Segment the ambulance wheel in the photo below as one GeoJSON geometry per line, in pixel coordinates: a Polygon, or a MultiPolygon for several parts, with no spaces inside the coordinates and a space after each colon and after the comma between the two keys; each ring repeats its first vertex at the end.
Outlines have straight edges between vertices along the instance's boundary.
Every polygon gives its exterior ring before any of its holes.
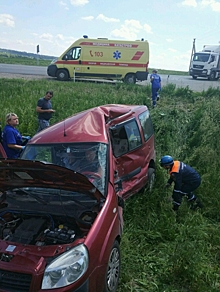
{"type": "Polygon", "coordinates": [[[68,72],[64,69],[60,69],[62,70],[58,70],[57,75],[56,75],[58,80],[61,81],[67,81],[69,78],[68,72]]]}
{"type": "Polygon", "coordinates": [[[124,83],[131,84],[135,84],[136,82],[136,78],[135,74],[127,74],[125,77],[124,81],[126,82],[124,83]]]}

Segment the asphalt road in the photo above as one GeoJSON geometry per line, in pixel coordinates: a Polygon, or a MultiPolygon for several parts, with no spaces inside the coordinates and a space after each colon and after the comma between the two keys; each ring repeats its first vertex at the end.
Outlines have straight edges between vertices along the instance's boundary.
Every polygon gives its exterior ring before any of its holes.
{"type": "MultiPolygon", "coordinates": [[[[200,92],[204,90],[206,90],[210,87],[211,87],[215,88],[220,87],[220,81],[211,81],[204,79],[200,79],[194,80],[191,76],[171,75],[160,75],[162,80],[162,86],[171,83],[176,85],[176,87],[184,87],[188,86],[191,90],[200,92]]],[[[42,78],[45,78],[50,79],[47,74],[47,67],[35,66],[16,65],[12,64],[0,64],[0,73],[29,75],[42,76],[42,78]]],[[[139,82],[136,84],[145,85],[150,83],[149,79],[143,82],[139,82]]]]}
{"type": "Polygon", "coordinates": [[[18,74],[37,75],[47,76],[47,67],[35,66],[18,65],[12,64],[0,64],[0,73],[18,74]]]}
{"type": "MultiPolygon", "coordinates": [[[[199,78],[195,80],[190,76],[172,75],[160,75],[162,80],[162,86],[166,85],[170,83],[175,84],[177,88],[178,87],[184,87],[184,88],[188,86],[191,90],[199,92],[206,90],[211,87],[215,88],[219,87],[220,89],[220,81],[210,81],[206,79],[202,78],[199,78]]],[[[150,82],[148,79],[146,82],[150,82]]]]}

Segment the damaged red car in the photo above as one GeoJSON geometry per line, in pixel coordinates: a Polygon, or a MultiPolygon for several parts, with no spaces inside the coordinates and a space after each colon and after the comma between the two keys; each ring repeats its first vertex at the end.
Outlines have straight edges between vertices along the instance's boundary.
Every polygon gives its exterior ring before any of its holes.
{"type": "Polygon", "coordinates": [[[0,226],[1,230],[0,245],[0,291],[17,292],[116,292],[120,274],[120,244],[123,228],[123,219],[122,212],[124,200],[146,187],[152,188],[155,176],[155,156],[153,127],[149,112],[146,106],[112,104],[97,107],[76,114],[38,133],[29,142],[19,160],[0,159],[0,226]]]}

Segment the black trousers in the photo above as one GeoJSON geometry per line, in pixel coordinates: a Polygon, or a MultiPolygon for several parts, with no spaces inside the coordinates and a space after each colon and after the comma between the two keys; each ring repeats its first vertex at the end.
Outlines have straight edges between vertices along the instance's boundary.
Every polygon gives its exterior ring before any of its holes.
{"type": "Polygon", "coordinates": [[[201,179],[199,176],[198,179],[194,181],[187,183],[182,184],[181,190],[180,191],[176,191],[174,186],[174,188],[172,197],[173,199],[173,204],[177,206],[178,207],[182,203],[182,199],[185,195],[186,196],[188,201],[192,201],[196,199],[196,195],[192,192],[197,189],[201,183],[201,179]]]}

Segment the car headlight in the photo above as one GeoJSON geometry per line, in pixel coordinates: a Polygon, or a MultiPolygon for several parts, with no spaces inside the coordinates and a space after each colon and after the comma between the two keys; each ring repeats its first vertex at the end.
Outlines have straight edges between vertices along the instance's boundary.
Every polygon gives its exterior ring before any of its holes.
{"type": "Polygon", "coordinates": [[[55,288],[64,287],[73,283],[81,277],[86,271],[88,267],[88,252],[85,246],[82,244],[73,248],[69,251],[65,253],[58,257],[54,260],[47,266],[45,270],[41,289],[53,289],[55,288]]]}

